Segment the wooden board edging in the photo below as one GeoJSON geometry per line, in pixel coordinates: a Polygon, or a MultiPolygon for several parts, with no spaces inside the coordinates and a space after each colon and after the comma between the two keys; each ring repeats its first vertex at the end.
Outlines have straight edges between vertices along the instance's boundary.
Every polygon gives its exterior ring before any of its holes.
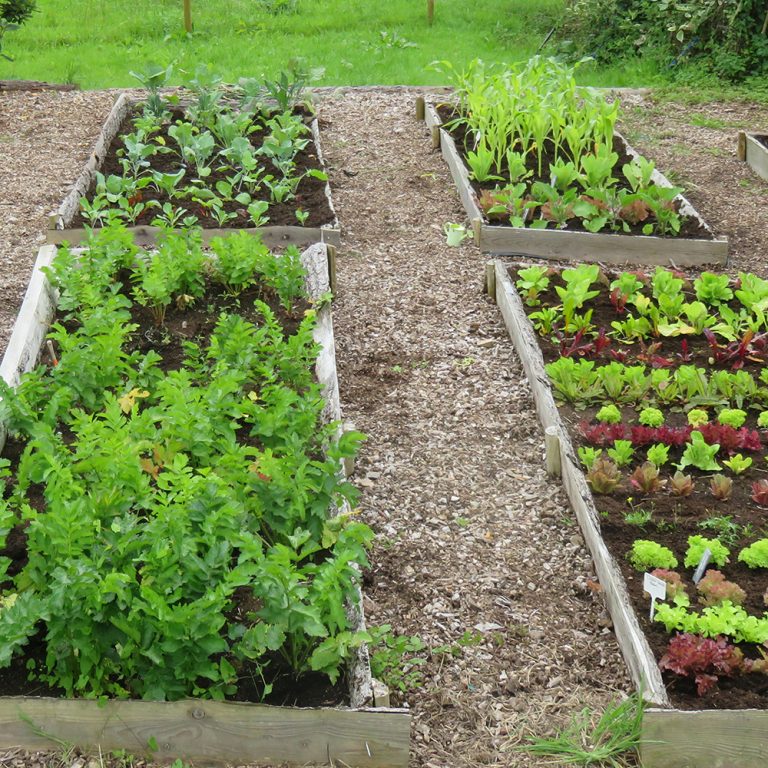
{"type": "MultiPolygon", "coordinates": [[[[427,103],[425,107],[425,122],[432,132],[438,132],[441,152],[447,163],[467,216],[475,228],[475,240],[481,252],[496,255],[522,255],[541,258],[613,263],[617,264],[636,263],[677,267],[727,263],[728,243],[727,238],[698,239],[582,232],[547,229],[543,230],[489,225],[485,222],[469,178],[469,174],[453,139],[445,129],[434,105],[427,103]]],[[[711,235],[711,229],[686,198],[681,196],[681,212],[697,221],[711,235]]],[[[655,169],[652,180],[659,186],[673,186],[660,172],[655,169]]],[[[624,143],[627,153],[632,157],[638,153],[618,134],[624,143]]]]}
{"type": "Polygon", "coordinates": [[[505,265],[502,261],[495,261],[496,300],[517,353],[524,367],[532,392],[538,416],[543,430],[554,427],[560,440],[562,481],[595,564],[596,571],[613,621],[616,637],[635,684],[647,701],[662,707],[671,706],[655,659],[634,613],[622,574],[602,539],[597,511],[568,433],[561,419],[552,394],[538,341],[505,265]]]}
{"type": "Polygon", "coordinates": [[[48,749],[66,744],[76,745],[84,749],[108,751],[122,749],[158,760],[202,761],[206,763],[287,762],[296,765],[311,763],[355,766],[359,768],[406,768],[408,763],[409,717],[403,710],[383,709],[303,709],[231,702],[184,700],[178,702],[69,700],[26,697],[0,697],[0,747],[22,747],[28,750],[48,749]]]}
{"type": "MultiPolygon", "coordinates": [[[[71,227],[79,210],[81,197],[85,196],[104,161],[123,121],[139,101],[121,92],[113,105],[81,173],[57,210],[50,218],[50,227],[46,234],[46,241],[51,244],[68,243],[77,244],[88,238],[86,227],[71,227]]],[[[317,242],[324,242],[339,246],[341,235],[338,220],[332,198],[330,184],[326,180],[324,190],[333,221],[319,227],[303,227],[298,225],[268,225],[256,228],[203,228],[203,242],[207,245],[213,237],[219,237],[244,231],[250,234],[259,234],[267,247],[273,249],[290,245],[304,247],[317,242]]],[[[159,227],[140,225],[127,228],[133,233],[136,244],[142,246],[154,246],[159,227]]],[[[320,165],[324,164],[318,121],[315,117],[309,125],[320,165]]]]}
{"type": "MultiPolygon", "coordinates": [[[[345,764],[362,768],[407,768],[411,714],[407,709],[373,708],[374,695],[367,647],[361,646],[347,664],[350,707],[310,709],[199,700],[178,702],[110,701],[104,706],[95,701],[0,696],[0,749],[20,746],[29,750],[51,748],[65,742],[84,747],[100,746],[103,750],[122,749],[149,754],[147,743],[153,736],[162,749],[153,756],[240,764],[264,759],[292,763],[345,764]]],[[[37,366],[58,297],[40,268],[50,266],[57,250],[52,244],[40,247],[31,279],[0,366],[0,374],[10,386],[18,385],[21,375],[37,366]]],[[[321,346],[315,370],[326,400],[323,416],[330,421],[339,420],[341,412],[331,308],[328,302],[319,308],[313,338],[321,346]]],[[[318,299],[329,291],[329,268],[326,244],[316,242],[300,255],[307,273],[306,285],[309,298],[318,299]]],[[[347,604],[346,611],[353,631],[366,630],[362,593],[358,584],[357,605],[347,604]]],[[[0,451],[5,443],[5,430],[0,423],[0,451]]]]}
{"type": "Polygon", "coordinates": [[[693,711],[646,709],[643,716],[643,731],[640,746],[641,765],[647,768],[765,768],[768,761],[768,710],[719,710],[693,711]]]}
{"type": "Polygon", "coordinates": [[[747,163],[758,176],[768,182],[768,148],[755,138],[758,134],[746,133],[744,136],[745,159],[747,163]]]}

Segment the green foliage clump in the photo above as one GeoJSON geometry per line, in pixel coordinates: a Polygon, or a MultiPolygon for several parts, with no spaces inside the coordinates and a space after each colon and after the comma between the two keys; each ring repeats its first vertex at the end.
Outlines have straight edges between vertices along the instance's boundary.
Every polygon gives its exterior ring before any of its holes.
{"type": "Polygon", "coordinates": [[[745,563],[750,568],[768,568],[768,539],[764,538],[754,542],[754,543],[739,552],[738,560],[745,563]]]}
{"type": "Polygon", "coordinates": [[[640,572],[649,571],[661,568],[667,570],[671,570],[677,567],[678,561],[671,550],[651,540],[636,539],[633,543],[631,550],[628,554],[628,558],[633,567],[640,572]]]}
{"type": "Polygon", "coordinates": [[[705,550],[709,549],[711,553],[711,562],[718,566],[722,566],[729,562],[730,550],[716,538],[711,539],[697,535],[688,536],[688,547],[684,562],[685,567],[693,568],[697,567],[705,550]]]}
{"type": "MultiPolygon", "coordinates": [[[[171,281],[170,297],[199,295],[205,266],[193,243],[175,236],[161,246],[155,262],[125,245],[125,231],[105,229],[92,239],[77,268],[66,248],[48,272],[63,298],[62,321],[52,327],[60,362],[25,375],[15,391],[0,380],[1,418],[23,446],[12,491],[0,501],[0,548],[12,529],[25,526],[28,560],[10,577],[7,558],[0,559],[3,587],[0,597],[0,667],[5,667],[31,640],[41,645],[42,655],[30,675],[73,696],[176,699],[192,695],[226,698],[244,675],[259,680],[265,696],[276,662],[297,677],[313,669],[337,681],[344,659],[371,636],[355,630],[346,606],[354,604],[373,533],[350,513],[336,514],[356,502],[356,493],[339,472],[343,459],[356,453],[362,434],[338,435],[338,424],[325,422],[323,391],[313,372],[319,349],[314,340],[315,312],[309,312],[288,335],[266,303],[219,315],[207,342],[184,342],[184,359],[164,371],[159,352],[134,349],[131,291],[114,280],[133,263],[136,298],[157,295],[148,288],[147,274],[171,281]]],[[[296,265],[276,258],[274,268],[286,267],[288,280],[296,265]]]]}
{"type": "Polygon", "coordinates": [[[752,74],[759,75],[768,69],[768,38],[761,32],[767,10],[762,0],[659,0],[652,2],[645,0],[569,0],[560,27],[560,39],[569,42],[577,55],[590,54],[600,61],[610,62],[640,54],[653,57],[675,67],[691,63],[716,76],[736,81],[752,74]]]}
{"type": "Polygon", "coordinates": [[[596,420],[605,423],[620,423],[622,419],[622,415],[620,410],[615,404],[609,404],[600,408],[595,415],[596,420]]]}
{"type": "Polygon", "coordinates": [[[638,418],[638,422],[643,425],[653,428],[661,426],[664,422],[664,415],[662,411],[656,408],[648,407],[641,411],[638,418]]]}
{"type": "Polygon", "coordinates": [[[36,9],[36,0],[0,0],[0,19],[10,23],[20,25],[28,21],[36,9]]]}

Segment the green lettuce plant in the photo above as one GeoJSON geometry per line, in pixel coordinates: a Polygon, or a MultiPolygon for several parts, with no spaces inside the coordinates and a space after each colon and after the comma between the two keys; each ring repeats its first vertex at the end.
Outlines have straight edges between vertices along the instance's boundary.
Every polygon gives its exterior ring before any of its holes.
{"type": "Polygon", "coordinates": [[[678,468],[681,472],[685,467],[692,466],[704,471],[721,471],[721,466],[716,462],[715,457],[720,448],[719,444],[708,445],[701,433],[695,430],[691,432],[690,441],[686,446],[680,461],[678,464],[678,468]]]}
{"type": "Polygon", "coordinates": [[[634,569],[641,572],[647,571],[651,571],[658,568],[667,569],[675,569],[679,563],[671,550],[653,541],[649,540],[638,539],[633,542],[632,547],[627,556],[634,569]]]}
{"type": "Polygon", "coordinates": [[[741,550],[738,556],[738,560],[745,563],[750,568],[768,568],[768,539],[764,538],[756,541],[741,550]]]}
{"type": "Polygon", "coordinates": [[[688,537],[688,547],[685,556],[684,565],[689,568],[694,568],[698,566],[705,549],[709,549],[711,553],[710,561],[716,565],[722,567],[729,562],[730,550],[716,538],[712,539],[706,538],[699,535],[693,535],[688,537]]]}

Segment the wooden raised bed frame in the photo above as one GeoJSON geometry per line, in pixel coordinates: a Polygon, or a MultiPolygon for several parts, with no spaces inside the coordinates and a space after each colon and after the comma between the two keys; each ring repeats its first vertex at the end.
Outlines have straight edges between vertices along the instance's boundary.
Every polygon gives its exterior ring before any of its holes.
{"type": "MultiPolygon", "coordinates": [[[[20,747],[30,750],[57,748],[64,744],[105,751],[121,749],[159,759],[239,764],[258,761],[303,765],[307,763],[346,765],[357,768],[406,768],[408,763],[410,720],[409,710],[388,707],[388,695],[372,680],[365,647],[351,661],[348,668],[350,703],[349,708],[295,708],[193,699],[171,702],[111,700],[104,704],[96,700],[53,699],[29,696],[0,697],[0,749],[20,747]],[[157,741],[157,750],[151,751],[148,745],[157,741]]],[[[0,368],[0,375],[10,386],[18,386],[21,375],[37,365],[58,297],[40,268],[49,266],[57,251],[54,245],[40,248],[32,276],[0,368]]],[[[319,309],[314,336],[321,349],[315,372],[324,389],[326,401],[325,416],[334,421],[341,416],[330,305],[319,309]]],[[[315,299],[327,292],[329,285],[328,256],[325,244],[312,245],[302,253],[309,295],[315,299]]],[[[357,607],[348,609],[355,629],[365,628],[361,595],[357,607]]],[[[0,451],[5,442],[5,432],[0,424],[0,451]]]]}
{"type": "Polygon", "coordinates": [[[741,131],[738,137],[738,146],[737,153],[740,160],[746,162],[759,177],[768,182],[768,147],[757,139],[758,136],[765,141],[768,141],[768,135],[756,133],[748,133],[741,131]]]}
{"type": "Polygon", "coordinates": [[[729,710],[683,711],[672,708],[656,661],[637,620],[621,571],[605,545],[600,532],[599,519],[591,493],[567,430],[560,417],[550,386],[537,336],[525,312],[524,305],[507,270],[510,264],[494,259],[486,265],[486,289],[499,306],[507,329],[523,366],[532,391],[538,416],[546,435],[548,471],[559,473],[595,564],[596,571],[612,618],[617,639],[635,685],[642,693],[648,705],[643,718],[641,757],[643,768],[731,768],[765,768],[768,748],[768,710],[729,710]]]}
{"type": "MultiPolygon", "coordinates": [[[[727,238],[701,239],[581,232],[550,229],[540,230],[507,226],[490,225],[485,221],[469,179],[469,174],[453,139],[444,128],[435,107],[418,96],[416,104],[416,117],[424,120],[431,132],[433,148],[439,148],[448,165],[466,213],[472,225],[475,243],[482,252],[497,255],[522,255],[540,258],[613,263],[637,263],[677,267],[707,264],[726,264],[728,248],[727,238]]],[[[711,232],[710,228],[687,200],[682,197],[681,212],[699,221],[706,231],[711,232]]],[[[668,180],[655,170],[652,181],[661,186],[671,186],[668,180]]],[[[625,142],[627,152],[631,156],[638,154],[625,142]]]]}
{"type": "MultiPolygon", "coordinates": [[[[56,244],[64,242],[79,243],[87,236],[84,227],[71,227],[80,207],[80,199],[87,194],[95,175],[104,161],[124,119],[139,101],[122,93],[116,100],[105,122],[82,172],[57,211],[50,216],[46,242],[56,244]]],[[[203,228],[203,243],[208,244],[212,238],[224,236],[240,231],[260,234],[264,243],[270,248],[277,249],[290,245],[305,247],[313,243],[323,242],[336,246],[340,244],[340,231],[331,196],[330,187],[326,181],[325,193],[334,221],[320,227],[284,226],[269,226],[242,229],[232,228],[203,228]]],[[[159,228],[141,225],[129,227],[138,246],[152,246],[159,228]]],[[[313,119],[310,127],[319,162],[323,162],[317,119],[313,119]]]]}

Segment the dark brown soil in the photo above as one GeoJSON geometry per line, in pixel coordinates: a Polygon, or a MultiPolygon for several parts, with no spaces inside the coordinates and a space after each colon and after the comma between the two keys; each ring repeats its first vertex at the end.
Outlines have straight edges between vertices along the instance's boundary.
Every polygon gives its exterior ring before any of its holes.
{"type": "MultiPolygon", "coordinates": [[[[764,596],[768,587],[768,576],[764,569],[751,569],[737,560],[739,550],[768,535],[768,510],[752,500],[752,483],[766,477],[766,432],[757,428],[756,412],[749,410],[745,427],[759,432],[762,445],[761,452],[745,453],[753,459],[753,465],[743,474],[734,476],[723,466],[723,473],[733,478],[732,494],[728,500],[717,500],[710,491],[710,479],[714,473],[686,467],[685,472],[693,477],[694,493],[684,498],[673,496],[667,488],[645,495],[630,483],[630,474],[645,458],[646,447],[636,447],[632,463],[622,470],[622,483],[616,491],[607,495],[593,494],[604,540],[621,569],[642,627],[657,659],[665,654],[670,635],[662,625],[649,620],[649,596],[643,592],[643,576],[632,568],[626,557],[635,539],[651,539],[672,550],[680,564],[676,570],[683,578],[694,607],[697,602],[696,588],[691,579],[694,569],[683,566],[689,536],[698,534],[707,538],[719,538],[731,551],[730,562],[719,569],[729,581],[737,583],[748,594],[744,606],[748,613],[762,616],[766,610],[764,596]],[[650,513],[650,521],[641,524],[626,521],[627,514],[650,513]],[[720,524],[722,529],[711,527],[720,524]]],[[[683,709],[716,708],[768,708],[768,675],[752,674],[725,679],[703,699],[696,694],[694,682],[665,672],[673,705],[683,709]]],[[[578,410],[564,403],[559,411],[576,446],[588,445],[580,425],[594,423],[597,406],[578,410]]],[[[613,275],[606,273],[601,295],[590,301],[595,325],[610,328],[610,321],[621,317],[607,299],[607,284],[613,275]]],[[[688,339],[689,362],[711,370],[709,346],[700,336],[688,339]]],[[[614,344],[603,355],[600,362],[609,362],[611,348],[628,352],[625,363],[653,365],[642,345],[614,344]]],[[[662,339],[655,356],[677,366],[682,342],[679,337],[662,339]]],[[[665,413],[665,424],[673,428],[688,423],[681,407],[670,409],[659,406],[665,413]]],[[[683,448],[670,448],[669,463],[660,471],[665,485],[682,455],[683,448]]],[[[541,348],[546,361],[556,360],[560,355],[557,345],[541,338],[541,348]]],[[[622,408],[623,424],[636,424],[640,406],[622,408]]],[[[755,361],[747,360],[743,369],[757,375],[765,362],[764,352],[755,361]]],[[[756,645],[741,644],[745,657],[756,659],[762,657],[756,645]]],[[[544,306],[559,304],[557,295],[553,289],[540,297],[544,306]]],[[[683,286],[689,300],[696,299],[690,283],[683,286]]],[[[514,281],[517,277],[517,267],[511,267],[509,273],[514,281]]],[[[717,457],[718,463],[727,457],[722,450],[717,457]]]]}
{"type": "MultiPolygon", "coordinates": [[[[326,182],[306,176],[299,184],[295,198],[285,203],[270,205],[268,212],[269,219],[268,226],[300,226],[295,214],[297,208],[310,213],[303,226],[316,227],[333,223],[334,218],[326,193],[326,182]]],[[[221,225],[206,210],[200,203],[187,199],[171,198],[162,191],[146,188],[140,191],[143,201],[156,200],[161,204],[169,201],[176,207],[183,207],[190,214],[198,217],[198,224],[205,228],[248,228],[254,226],[245,208],[236,201],[225,202],[223,209],[229,213],[235,212],[237,216],[221,225]]],[[[136,114],[129,114],[124,120],[106,155],[100,170],[105,175],[123,175],[119,152],[124,149],[123,136],[133,131],[133,120],[136,114]]],[[[324,170],[318,156],[314,141],[310,140],[306,147],[296,156],[296,174],[311,170],[324,170]]],[[[152,156],[152,169],[173,174],[184,167],[177,155],[170,153],[152,156]]],[[[149,225],[158,214],[158,208],[150,207],[137,218],[136,225],[149,225]]],[[[215,170],[215,164],[211,174],[206,180],[206,188],[214,189],[217,182],[227,180],[227,173],[215,170]]],[[[251,144],[257,149],[262,145],[263,133],[258,131],[250,135],[251,144]]],[[[176,143],[169,137],[166,125],[159,134],[169,147],[176,143]]],[[[88,223],[79,212],[73,220],[72,226],[81,227],[88,223]]],[[[95,191],[95,179],[85,196],[92,201],[95,191]]],[[[269,201],[268,189],[264,188],[258,199],[269,201]]],[[[183,112],[179,111],[173,114],[173,120],[183,118],[183,112]]],[[[182,185],[188,182],[189,172],[182,181],[182,185]]]]}
{"type": "MultiPolygon", "coordinates": [[[[189,341],[205,346],[221,313],[236,311],[251,322],[260,323],[260,317],[253,309],[253,299],[260,299],[268,303],[280,321],[287,336],[295,331],[309,303],[299,301],[290,313],[285,311],[269,290],[258,286],[249,289],[234,298],[215,286],[210,286],[204,301],[182,310],[172,305],[169,309],[163,327],[156,327],[149,311],[137,304],[133,304],[131,321],[139,325],[130,342],[131,348],[146,351],[153,349],[162,356],[161,368],[166,371],[180,368],[184,357],[182,343],[189,341]]],[[[240,675],[238,689],[231,699],[237,701],[261,702],[289,706],[335,706],[346,702],[347,694],[343,679],[332,686],[325,675],[311,672],[297,680],[283,660],[276,653],[265,670],[266,681],[254,664],[244,664],[237,669],[240,675]],[[271,683],[273,687],[269,695],[264,695],[264,682],[271,683]]],[[[24,655],[16,657],[10,667],[0,670],[0,696],[30,695],[63,696],[63,691],[39,681],[28,679],[28,663],[34,662],[36,669],[43,669],[45,660],[44,627],[30,643],[24,655]]],[[[0,550],[0,557],[10,557],[9,576],[15,576],[27,562],[26,534],[20,525],[7,535],[5,547],[0,550]]],[[[247,591],[243,589],[235,594],[232,615],[242,622],[253,607],[247,591]]],[[[24,450],[25,442],[9,438],[1,456],[11,461],[12,474],[24,450]]],[[[27,497],[30,505],[39,511],[44,511],[45,505],[42,486],[30,488],[27,497]]],[[[6,479],[6,490],[13,481],[13,477],[6,479]]],[[[55,318],[68,324],[65,318],[55,318]]],[[[0,589],[10,586],[0,584],[0,589]]]]}
{"type": "MultiPolygon", "coordinates": [[[[627,151],[625,141],[618,135],[614,137],[613,150],[619,156],[612,173],[618,180],[616,189],[629,189],[621,171],[623,165],[630,162],[631,158],[627,151]]],[[[695,219],[689,217],[682,220],[680,232],[674,237],[688,239],[713,239],[713,235],[695,219]]],[[[466,150],[473,147],[473,138],[462,124],[458,124],[449,129],[442,125],[451,135],[466,165],[466,150]]],[[[505,178],[500,182],[470,182],[479,200],[484,193],[493,192],[498,186],[509,183],[509,175],[502,174],[505,178]]],[[[529,180],[530,185],[537,181],[550,182],[548,174],[539,175],[536,161],[529,156],[527,167],[533,174],[529,180]]],[[[442,120],[445,124],[458,116],[451,105],[441,105],[437,109],[442,120]]],[[[630,232],[603,230],[599,234],[611,234],[635,236],[642,234],[643,222],[635,225],[630,225],[630,232]]],[[[552,142],[547,140],[547,149],[543,154],[542,169],[548,169],[550,164],[556,160],[552,142]]],[[[510,226],[508,217],[502,214],[487,214],[485,220],[494,225],[510,226]]],[[[567,231],[587,232],[578,218],[571,218],[563,229],[567,231]]]]}
{"type": "Polygon", "coordinates": [[[756,134],[752,134],[753,138],[757,140],[761,144],[768,149],[768,135],[756,134]]]}

